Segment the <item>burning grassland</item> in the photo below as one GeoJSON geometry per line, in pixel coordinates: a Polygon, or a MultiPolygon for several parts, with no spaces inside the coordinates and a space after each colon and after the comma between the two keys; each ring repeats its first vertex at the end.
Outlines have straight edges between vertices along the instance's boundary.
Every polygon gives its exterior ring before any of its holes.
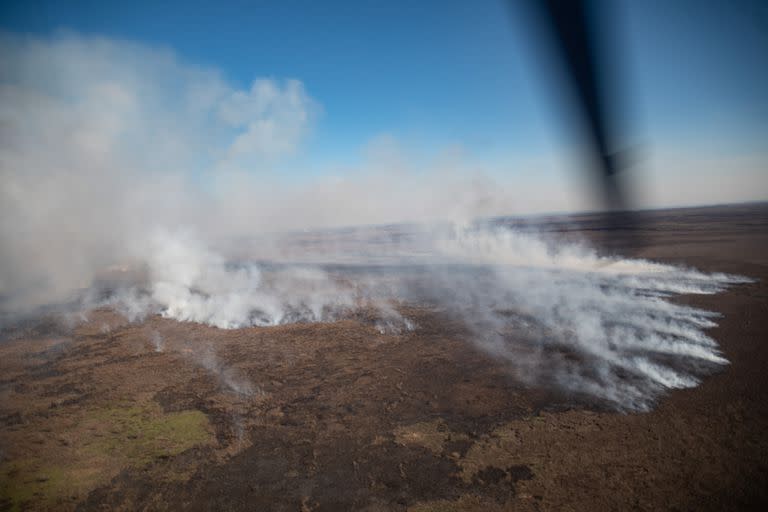
{"type": "MultiPolygon", "coordinates": [[[[652,357],[673,371],[701,377],[724,367],[700,356],[722,357],[713,341],[736,329],[760,326],[745,319],[761,283],[737,284],[735,279],[645,261],[597,258],[580,260],[581,270],[469,262],[432,267],[421,264],[365,266],[330,264],[314,268],[326,275],[321,282],[368,299],[319,322],[308,318],[228,329],[172,318],[153,294],[147,278],[136,289],[149,307],[132,320],[124,315],[114,292],[99,297],[107,304],[78,315],[26,321],[16,329],[7,328],[0,350],[4,506],[43,509],[166,507],[204,502],[206,507],[331,510],[369,507],[462,510],[527,509],[599,498],[605,508],[626,506],[629,481],[654,487],[653,503],[690,503],[691,495],[678,492],[679,479],[732,489],[747,481],[737,474],[713,476],[688,462],[692,454],[722,446],[717,459],[732,467],[750,463],[721,439],[752,413],[740,400],[703,404],[691,399],[707,391],[707,383],[730,375],[721,373],[695,391],[669,394],[670,387],[649,388],[650,376],[623,368],[600,373],[606,354],[618,361],[652,357]],[[614,414],[623,403],[567,383],[592,381],[650,390],[656,410],[648,414],[614,414]],[[587,331],[556,327],[586,319],[601,319],[587,331]],[[410,328],[382,329],[383,318],[408,320],[410,328]],[[704,312],[729,296],[722,318],[704,312]],[[702,411],[727,420],[696,421],[702,411]],[[546,324],[549,313],[557,313],[558,325],[546,324]],[[692,408],[697,414],[682,416],[677,412],[692,408]],[[645,343],[666,337],[667,345],[645,343]],[[591,339],[591,351],[578,344],[591,339]],[[699,291],[679,300],[674,295],[699,291]],[[658,350],[678,345],[679,351],[658,350]]],[[[292,270],[257,262],[263,284],[292,270]]],[[[731,343],[729,352],[743,368],[739,345],[731,343]]],[[[201,294],[201,287],[192,285],[188,293],[201,294]]]]}

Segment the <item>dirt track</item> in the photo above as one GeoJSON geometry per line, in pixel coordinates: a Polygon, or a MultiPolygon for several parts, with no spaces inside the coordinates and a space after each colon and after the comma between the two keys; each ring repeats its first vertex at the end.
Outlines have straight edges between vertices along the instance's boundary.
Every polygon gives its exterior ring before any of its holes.
{"type": "MultiPolygon", "coordinates": [[[[39,325],[0,345],[0,510],[31,509],[73,510],[275,510],[298,511],[365,510],[762,510],[768,503],[768,235],[768,205],[655,212],[642,215],[640,238],[620,230],[605,231],[599,217],[582,217],[567,228],[609,250],[714,271],[745,275],[760,280],[713,296],[683,297],[685,302],[724,314],[711,333],[732,364],[697,388],[670,393],[651,414],[616,414],[548,389],[527,389],[499,362],[474,349],[462,328],[435,312],[413,307],[406,312],[419,329],[403,335],[380,335],[364,315],[331,324],[287,326],[226,331],[157,318],[131,325],[110,310],[97,311],[71,332],[53,325],[39,325]]],[[[559,233],[566,226],[555,221],[544,228],[559,233]]]]}

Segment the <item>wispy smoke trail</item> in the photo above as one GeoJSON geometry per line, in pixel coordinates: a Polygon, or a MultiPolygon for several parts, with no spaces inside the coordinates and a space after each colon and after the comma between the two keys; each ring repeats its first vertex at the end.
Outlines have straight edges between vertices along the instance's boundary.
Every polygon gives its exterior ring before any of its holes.
{"type": "Polygon", "coordinates": [[[225,388],[241,396],[251,396],[262,391],[246,379],[234,368],[223,365],[220,361],[212,347],[209,344],[202,352],[196,356],[200,364],[204,368],[218,379],[225,388]]]}
{"type": "Polygon", "coordinates": [[[676,304],[671,300],[674,294],[712,294],[748,279],[724,274],[704,274],[696,271],[640,260],[600,257],[585,247],[565,244],[548,244],[538,237],[501,228],[485,229],[463,228],[438,244],[453,262],[464,260],[476,264],[463,271],[433,271],[437,290],[448,290],[433,299],[450,308],[466,322],[479,346],[507,360],[520,378],[537,384],[553,384],[565,389],[603,399],[622,409],[647,411],[659,394],[668,389],[692,387],[698,384],[699,378],[727,362],[705,330],[714,326],[717,314],[676,304]]]}
{"type": "Polygon", "coordinates": [[[152,344],[154,348],[154,351],[159,353],[164,352],[165,348],[165,342],[161,334],[156,331],[152,331],[149,337],[152,344]]]}

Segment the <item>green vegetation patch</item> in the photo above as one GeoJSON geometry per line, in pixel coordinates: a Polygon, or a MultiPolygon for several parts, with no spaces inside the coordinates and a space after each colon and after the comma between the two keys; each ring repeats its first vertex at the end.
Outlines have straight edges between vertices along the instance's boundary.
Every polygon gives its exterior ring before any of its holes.
{"type": "MultiPolygon", "coordinates": [[[[208,418],[201,411],[191,410],[164,414],[155,402],[112,405],[86,411],[78,425],[58,434],[66,443],[48,443],[42,452],[26,459],[8,461],[0,465],[0,509],[15,511],[27,508],[58,508],[66,503],[71,508],[73,504],[95,488],[108,482],[123,470],[142,467],[177,455],[195,446],[213,442],[208,418]]],[[[160,476],[164,478],[175,478],[166,463],[160,476]]]]}
{"type": "Polygon", "coordinates": [[[125,407],[114,407],[97,410],[85,421],[84,426],[93,433],[85,444],[86,450],[95,456],[119,457],[126,466],[143,466],[157,459],[174,456],[196,445],[206,443],[210,438],[207,417],[200,411],[192,410],[163,414],[157,408],[144,405],[125,407]]]}
{"type": "Polygon", "coordinates": [[[69,486],[66,473],[60,467],[48,466],[42,461],[38,459],[29,459],[31,460],[8,462],[0,465],[0,509],[14,511],[20,510],[21,504],[37,501],[43,501],[50,505],[54,503],[53,497],[65,497],[69,486]]]}

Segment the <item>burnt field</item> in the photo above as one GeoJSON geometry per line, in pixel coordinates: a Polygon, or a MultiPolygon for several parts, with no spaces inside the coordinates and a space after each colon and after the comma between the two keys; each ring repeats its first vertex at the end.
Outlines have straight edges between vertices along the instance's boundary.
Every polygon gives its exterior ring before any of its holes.
{"type": "MultiPolygon", "coordinates": [[[[52,315],[5,330],[0,348],[0,510],[275,510],[279,511],[392,510],[430,511],[561,510],[763,510],[768,499],[768,204],[644,212],[624,228],[598,215],[542,219],[517,225],[559,237],[588,239],[603,252],[754,278],[713,295],[678,295],[673,302],[722,314],[708,331],[730,363],[705,376],[699,386],[662,393],[649,412],[618,411],[605,402],[549,384],[520,378],[521,367],[477,347],[467,326],[444,309],[412,301],[399,305],[399,313],[415,326],[412,330],[383,331],[377,328],[377,313],[363,308],[330,322],[224,329],[152,315],[134,323],[110,308],[100,308],[69,324],[52,315]]],[[[548,332],[511,332],[507,336],[522,341],[548,332]]],[[[584,357],[565,353],[562,360],[584,357]]]]}

